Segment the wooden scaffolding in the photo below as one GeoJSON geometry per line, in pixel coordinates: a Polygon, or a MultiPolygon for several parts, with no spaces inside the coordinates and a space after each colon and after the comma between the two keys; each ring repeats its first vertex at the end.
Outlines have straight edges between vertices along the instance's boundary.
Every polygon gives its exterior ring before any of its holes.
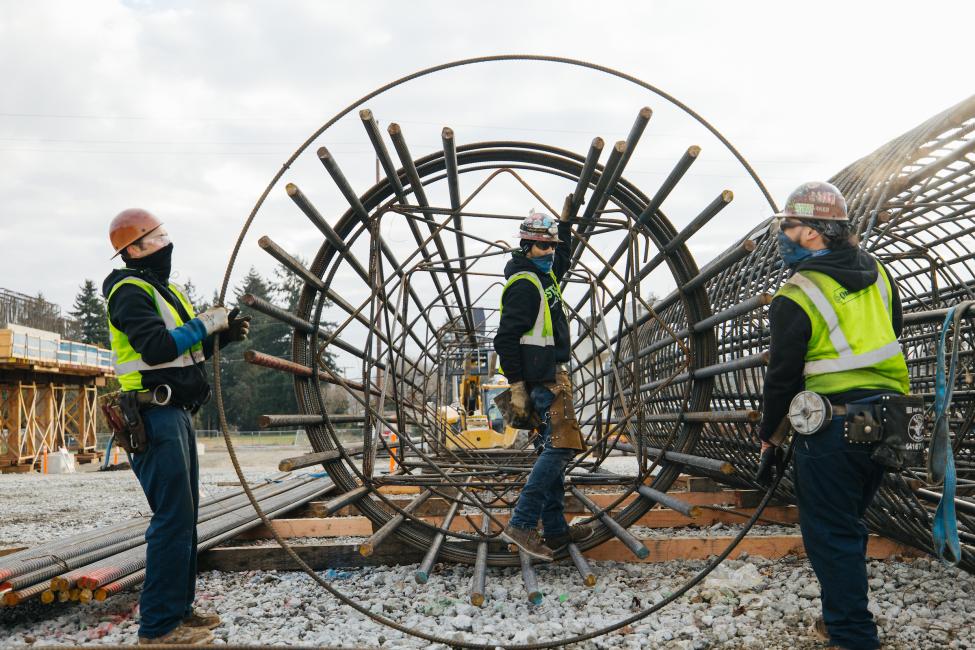
{"type": "Polygon", "coordinates": [[[89,460],[96,456],[97,412],[97,388],[105,385],[110,371],[87,368],[72,368],[53,366],[38,366],[1,360],[0,365],[0,471],[28,471],[38,462],[45,450],[55,451],[63,447],[78,453],[79,457],[89,460]]]}

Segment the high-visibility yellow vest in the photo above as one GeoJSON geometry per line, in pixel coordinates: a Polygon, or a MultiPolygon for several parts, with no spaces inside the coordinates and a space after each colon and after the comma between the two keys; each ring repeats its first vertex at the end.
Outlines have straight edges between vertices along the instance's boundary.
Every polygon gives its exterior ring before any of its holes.
{"type": "Polygon", "coordinates": [[[816,271],[801,271],[794,274],[774,295],[789,298],[801,307],[810,320],[812,333],[805,356],[804,375],[806,389],[822,394],[833,394],[853,389],[885,389],[906,395],[910,388],[907,366],[901,347],[893,330],[890,280],[878,261],[878,278],[874,284],[859,291],[850,292],[829,275],[816,271]]]}
{"type": "MultiPolygon", "coordinates": [[[[526,279],[532,282],[539,291],[541,304],[533,327],[521,336],[520,343],[524,345],[534,345],[543,347],[555,345],[554,332],[549,304],[540,280],[534,272],[523,271],[510,276],[503,289],[501,305],[499,311],[499,317],[503,310],[503,295],[512,284],[521,279],[526,279]]],[[[554,272],[549,271],[552,281],[561,303],[562,301],[557,279],[554,272]]]]}
{"type": "MultiPolygon", "coordinates": [[[[551,316],[551,312],[545,292],[540,280],[535,273],[528,271],[523,271],[514,274],[508,279],[503,289],[499,317],[503,311],[503,295],[514,282],[523,279],[527,279],[535,285],[539,292],[540,298],[540,305],[536,319],[531,329],[524,333],[519,340],[521,345],[529,345],[543,347],[555,347],[554,329],[551,316]]],[[[553,281],[554,289],[559,297],[560,304],[562,304],[562,299],[557,278],[553,271],[548,272],[553,281]]],[[[505,374],[499,362],[498,373],[505,374]]]]}
{"type": "MultiPolygon", "coordinates": [[[[167,368],[188,367],[205,361],[202,342],[196,343],[173,361],[152,365],[145,362],[142,357],[132,346],[127,335],[113,325],[110,313],[108,321],[114,369],[123,391],[145,391],[142,372],[167,368]]],[[[108,301],[122,285],[131,284],[140,288],[150,295],[167,329],[172,330],[185,324],[177,308],[168,301],[151,283],[136,277],[126,277],[115,284],[109,292],[108,301]]],[[[190,319],[196,317],[192,306],[180,288],[172,282],[167,285],[180,302],[190,319]]]]}

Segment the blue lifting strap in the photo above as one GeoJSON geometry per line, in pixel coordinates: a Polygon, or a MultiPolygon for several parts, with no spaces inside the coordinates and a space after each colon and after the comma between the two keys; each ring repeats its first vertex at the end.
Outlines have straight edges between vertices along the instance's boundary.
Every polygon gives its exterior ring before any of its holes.
{"type": "Polygon", "coordinates": [[[929,449],[928,471],[930,483],[943,484],[942,495],[935,513],[932,531],[935,552],[938,558],[945,562],[957,565],[961,558],[961,553],[955,508],[956,476],[948,425],[958,351],[958,341],[954,339],[950,366],[952,381],[946,381],[945,352],[947,331],[955,321],[956,306],[950,309],[942,325],[937,351],[936,379],[934,412],[935,416],[934,430],[929,449]]]}

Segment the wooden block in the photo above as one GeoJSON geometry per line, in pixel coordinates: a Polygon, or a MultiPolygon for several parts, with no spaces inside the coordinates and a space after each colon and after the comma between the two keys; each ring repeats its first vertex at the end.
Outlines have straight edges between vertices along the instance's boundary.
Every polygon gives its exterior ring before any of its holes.
{"type": "Polygon", "coordinates": [[[413,494],[417,494],[421,491],[419,486],[395,485],[387,485],[379,487],[379,492],[388,495],[413,494]]]}
{"type": "MultiPolygon", "coordinates": [[[[276,519],[271,522],[274,529],[284,538],[318,537],[368,536],[373,533],[371,521],[365,516],[346,517],[315,518],[303,519],[276,519]]],[[[272,536],[265,526],[261,525],[239,535],[236,539],[254,539],[271,538],[272,536]]]]}
{"type": "Polygon", "coordinates": [[[11,547],[9,548],[0,549],[0,557],[1,557],[15,553],[24,550],[29,547],[11,547]]]}
{"type": "Polygon", "coordinates": [[[10,465],[0,468],[0,473],[27,473],[33,470],[33,464],[21,464],[19,465],[10,465]]]}
{"type": "Polygon", "coordinates": [[[689,492],[717,492],[722,490],[725,488],[708,477],[702,477],[692,476],[687,478],[687,488],[689,492]]]}
{"type": "MultiPolygon", "coordinates": [[[[710,536],[706,537],[688,537],[642,540],[650,552],[646,559],[639,560],[618,540],[611,540],[584,553],[586,557],[595,560],[609,560],[633,562],[662,562],[675,560],[704,559],[722,552],[733,541],[733,536],[710,536]]],[[[778,536],[747,536],[728,556],[733,559],[744,553],[769,559],[777,559],[789,555],[805,557],[801,534],[778,536]]],[[[890,559],[898,556],[919,557],[923,555],[921,551],[888,539],[870,535],[867,547],[867,557],[873,559],[890,559]]]]}

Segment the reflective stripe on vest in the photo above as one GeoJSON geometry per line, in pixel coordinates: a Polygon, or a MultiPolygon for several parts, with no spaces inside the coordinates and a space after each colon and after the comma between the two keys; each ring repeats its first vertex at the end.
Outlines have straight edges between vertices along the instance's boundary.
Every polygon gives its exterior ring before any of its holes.
{"type": "MultiPolygon", "coordinates": [[[[188,367],[205,361],[202,343],[197,343],[174,360],[154,365],[148,364],[132,346],[126,334],[114,326],[109,315],[109,326],[111,338],[112,358],[116,374],[123,390],[144,390],[141,373],[149,370],[188,367]]],[[[135,277],[129,277],[121,280],[113,286],[108,295],[109,301],[117,289],[126,283],[137,286],[148,293],[153,299],[156,309],[168,330],[182,326],[184,322],[176,307],[170,304],[162,294],[150,283],[135,277]]],[[[170,282],[169,287],[192,320],[195,315],[192,306],[178,286],[170,282]]]]}
{"type": "MultiPolygon", "coordinates": [[[[521,336],[519,344],[532,345],[542,347],[555,346],[554,329],[552,323],[550,307],[540,280],[535,273],[524,271],[512,275],[505,284],[502,294],[502,303],[499,312],[503,312],[503,296],[505,291],[515,282],[521,279],[526,279],[532,282],[539,291],[541,304],[533,327],[521,336]]],[[[561,304],[561,297],[558,287],[558,281],[554,274],[550,272],[555,290],[559,295],[561,304]]]]}
{"type": "Polygon", "coordinates": [[[878,278],[874,284],[864,290],[850,293],[834,279],[820,272],[806,271],[795,273],[776,294],[789,298],[803,308],[810,320],[812,331],[804,369],[807,390],[829,394],[855,388],[887,388],[904,393],[909,391],[909,379],[901,347],[893,331],[889,280],[878,262],[878,278]]]}

